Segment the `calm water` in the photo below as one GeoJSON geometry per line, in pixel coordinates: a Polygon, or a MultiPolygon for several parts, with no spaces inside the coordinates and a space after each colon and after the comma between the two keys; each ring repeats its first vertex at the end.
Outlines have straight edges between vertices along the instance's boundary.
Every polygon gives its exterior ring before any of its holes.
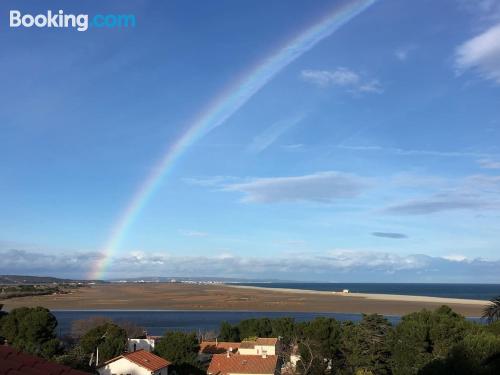
{"type": "Polygon", "coordinates": [[[500,296],[500,284],[441,284],[419,283],[336,283],[242,283],[238,285],[245,285],[274,288],[305,289],[321,291],[340,291],[344,289],[348,289],[352,292],[409,295],[455,298],[489,300],[494,297],[500,296]]]}
{"type": "MultiPolygon", "coordinates": [[[[285,312],[251,312],[191,311],[113,311],[109,310],[89,311],[51,311],[56,317],[58,321],[58,331],[59,335],[69,334],[71,329],[71,325],[74,320],[83,319],[96,316],[103,317],[107,317],[117,322],[122,321],[128,321],[133,322],[139,326],[146,328],[148,334],[155,335],[161,335],[168,330],[193,331],[199,332],[218,331],[221,321],[227,321],[233,324],[245,319],[266,317],[270,318],[287,317],[295,318],[296,321],[307,321],[319,316],[332,317],[341,321],[347,320],[358,321],[362,318],[360,314],[331,313],[307,313],[285,312]]],[[[393,323],[397,323],[400,317],[392,316],[386,317],[393,323]]]]}
{"type": "MultiPolygon", "coordinates": [[[[71,329],[71,324],[75,320],[98,316],[108,317],[116,322],[125,321],[133,322],[137,325],[146,328],[148,334],[155,335],[161,335],[168,330],[193,331],[197,332],[218,331],[221,321],[227,321],[233,324],[245,319],[266,317],[270,318],[287,317],[291,317],[298,321],[304,321],[311,320],[319,316],[331,317],[341,321],[351,320],[355,322],[361,320],[362,314],[330,313],[308,313],[286,312],[252,312],[190,311],[122,311],[100,310],[98,311],[52,311],[59,323],[58,328],[59,335],[69,334],[71,329]]],[[[401,318],[397,316],[385,316],[391,323],[397,324],[401,318]]],[[[479,321],[479,319],[472,318],[471,320],[479,321]]]]}

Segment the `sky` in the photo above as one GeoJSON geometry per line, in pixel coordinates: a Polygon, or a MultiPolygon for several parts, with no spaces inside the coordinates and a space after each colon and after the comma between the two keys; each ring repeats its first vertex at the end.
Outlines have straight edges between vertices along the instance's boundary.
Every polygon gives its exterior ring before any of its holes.
{"type": "MultiPolygon", "coordinates": [[[[155,276],[200,276],[343,282],[500,282],[500,3],[490,0],[397,1],[379,0],[281,69],[227,119],[189,144],[136,213],[98,275],[103,278],[155,276]]],[[[15,0],[0,5],[0,273],[86,278],[101,259],[125,209],[164,156],[201,113],[248,72],[336,8],[354,1],[245,0],[183,1],[80,0],[50,2],[50,8],[40,2],[15,0]],[[63,9],[65,13],[135,14],[136,27],[79,30],[9,27],[9,10],[35,14],[63,9]]]]}

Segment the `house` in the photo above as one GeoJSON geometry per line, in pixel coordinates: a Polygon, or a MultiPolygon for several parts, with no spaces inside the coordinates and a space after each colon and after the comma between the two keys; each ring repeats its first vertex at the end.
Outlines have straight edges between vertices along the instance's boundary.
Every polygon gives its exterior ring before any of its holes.
{"type": "Polygon", "coordinates": [[[69,367],[54,363],[35,356],[20,352],[11,347],[4,345],[0,345],[0,374],[19,375],[91,375],[89,373],[73,369],[69,367]]]}
{"type": "Polygon", "coordinates": [[[280,374],[278,356],[265,354],[261,356],[253,355],[232,354],[228,352],[225,354],[214,354],[211,361],[207,373],[209,375],[276,375],[280,374]]]}
{"type": "Polygon", "coordinates": [[[155,344],[159,337],[157,336],[147,336],[146,338],[132,339],[128,338],[128,352],[134,352],[138,350],[144,350],[148,352],[153,352],[155,347],[155,344]]]}
{"type": "Polygon", "coordinates": [[[141,349],[134,352],[126,353],[107,361],[96,369],[100,375],[168,375],[168,368],[171,364],[170,362],[154,354],[141,349]]]}
{"type": "Polygon", "coordinates": [[[212,341],[202,341],[200,344],[200,348],[198,358],[201,363],[208,363],[214,354],[221,354],[229,352],[233,354],[237,353],[240,346],[240,342],[234,342],[212,341]]]}
{"type": "Polygon", "coordinates": [[[279,350],[278,345],[279,340],[276,338],[258,338],[255,340],[249,341],[245,341],[241,342],[238,352],[242,355],[266,355],[271,356],[278,355],[279,350]]]}

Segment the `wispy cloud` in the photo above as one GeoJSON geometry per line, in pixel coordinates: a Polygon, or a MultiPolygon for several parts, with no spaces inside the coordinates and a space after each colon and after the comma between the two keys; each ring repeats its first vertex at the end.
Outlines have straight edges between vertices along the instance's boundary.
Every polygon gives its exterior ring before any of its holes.
{"type": "Polygon", "coordinates": [[[303,149],[304,147],[304,145],[300,143],[295,143],[297,144],[287,144],[280,146],[284,149],[290,151],[299,151],[303,149]]]}
{"type": "Polygon", "coordinates": [[[478,160],[478,164],[479,164],[481,168],[486,169],[500,169],[500,161],[497,161],[489,159],[482,159],[478,160]]]}
{"type": "Polygon", "coordinates": [[[409,237],[407,235],[402,233],[388,232],[372,232],[372,235],[376,237],[386,238],[393,239],[405,239],[409,237]]]}
{"type": "Polygon", "coordinates": [[[255,153],[259,153],[263,151],[273,144],[280,136],[295,126],[303,120],[305,116],[304,114],[299,114],[299,115],[276,122],[254,138],[250,145],[248,146],[248,150],[255,153]]]}
{"type": "Polygon", "coordinates": [[[491,202],[486,200],[468,197],[469,196],[443,197],[436,196],[419,199],[410,200],[387,207],[384,211],[391,214],[416,215],[422,215],[448,211],[465,210],[473,210],[496,209],[500,208],[498,202],[491,202]]]}
{"type": "Polygon", "coordinates": [[[417,156],[448,157],[467,157],[480,158],[492,156],[493,155],[481,152],[469,151],[449,151],[439,150],[417,149],[407,149],[392,147],[386,147],[374,145],[369,145],[365,146],[361,145],[358,146],[354,145],[338,145],[337,148],[356,151],[377,152],[391,153],[391,154],[411,156],[413,155],[417,156]]]}
{"type": "Polygon", "coordinates": [[[180,234],[187,237],[207,237],[209,233],[205,232],[192,230],[179,230],[180,234]]]}
{"type": "MultiPolygon", "coordinates": [[[[409,255],[402,255],[380,251],[371,251],[344,249],[338,249],[321,254],[304,254],[300,256],[245,257],[235,256],[226,252],[218,254],[215,250],[212,256],[193,256],[173,255],[169,253],[154,253],[134,252],[110,259],[108,270],[109,277],[177,276],[201,276],[275,279],[276,278],[312,281],[348,281],[357,280],[361,282],[379,281],[446,282],[500,282],[500,260],[470,259],[456,256],[434,257],[419,254],[409,255]]],[[[56,255],[18,250],[0,251],[1,258],[0,273],[9,273],[33,275],[49,275],[75,278],[82,277],[87,273],[95,253],[81,253],[77,256],[67,253],[60,253],[56,255]]]]}
{"type": "Polygon", "coordinates": [[[354,175],[333,171],[328,171],[308,175],[288,177],[280,177],[256,178],[246,182],[230,184],[225,185],[223,189],[227,191],[232,191],[239,192],[244,194],[243,202],[260,203],[297,202],[303,202],[307,201],[312,202],[331,203],[340,199],[353,198],[359,195],[368,185],[368,180],[354,175]]]}
{"type": "Polygon", "coordinates": [[[319,87],[341,87],[353,93],[377,93],[379,94],[383,92],[383,88],[379,80],[372,78],[366,78],[359,73],[356,72],[344,67],[340,67],[334,70],[301,70],[301,79],[319,87]]]}
{"type": "Polygon", "coordinates": [[[457,48],[455,62],[457,69],[457,73],[460,74],[467,70],[473,70],[478,72],[483,78],[488,79],[500,84],[500,24],[491,27],[482,33],[465,42],[457,48]]]}
{"type": "Polygon", "coordinates": [[[489,21],[489,22],[500,19],[500,3],[496,0],[458,0],[463,9],[464,9],[478,18],[479,21],[483,23],[489,21]]]}

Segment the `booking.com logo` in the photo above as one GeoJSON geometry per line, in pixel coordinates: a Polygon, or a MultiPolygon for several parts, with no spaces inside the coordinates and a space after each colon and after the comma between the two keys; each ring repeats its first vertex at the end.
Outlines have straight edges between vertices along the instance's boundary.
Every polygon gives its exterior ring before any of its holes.
{"type": "Polygon", "coordinates": [[[22,27],[29,28],[33,27],[42,28],[72,28],[81,32],[86,31],[90,28],[127,28],[136,26],[136,19],[135,15],[114,14],[98,14],[91,17],[87,14],[65,14],[63,10],[56,12],[49,10],[44,14],[39,14],[35,15],[29,14],[23,14],[18,10],[10,10],[10,28],[17,28],[22,27]]]}

